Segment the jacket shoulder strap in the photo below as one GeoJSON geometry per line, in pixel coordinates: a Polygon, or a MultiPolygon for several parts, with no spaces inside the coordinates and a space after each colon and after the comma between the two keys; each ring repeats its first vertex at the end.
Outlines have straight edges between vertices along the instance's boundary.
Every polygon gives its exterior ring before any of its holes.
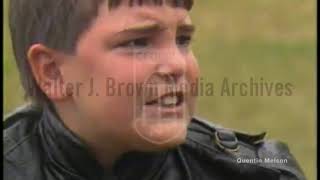
{"type": "Polygon", "coordinates": [[[231,129],[225,128],[219,125],[216,125],[208,121],[197,118],[193,118],[189,129],[190,139],[194,139],[193,143],[197,143],[202,146],[193,146],[196,148],[204,147],[217,153],[210,153],[213,155],[218,153],[224,156],[232,157],[230,159],[240,159],[256,160],[258,161],[250,165],[255,165],[272,170],[280,171],[284,179],[291,179],[305,180],[304,175],[294,157],[290,152],[288,147],[285,143],[278,141],[265,139],[266,131],[259,134],[250,134],[231,129]]]}

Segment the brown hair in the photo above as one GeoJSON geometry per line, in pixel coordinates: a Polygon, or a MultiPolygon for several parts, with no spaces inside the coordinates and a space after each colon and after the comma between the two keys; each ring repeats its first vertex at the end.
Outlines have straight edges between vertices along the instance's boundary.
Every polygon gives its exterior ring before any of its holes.
{"type": "MultiPolygon", "coordinates": [[[[40,105],[50,102],[44,93],[39,88],[34,78],[27,60],[27,52],[31,44],[40,43],[50,48],[62,51],[66,53],[73,53],[76,42],[80,35],[89,27],[91,22],[97,15],[99,6],[104,2],[108,2],[109,10],[118,7],[124,0],[10,0],[9,11],[9,25],[11,34],[13,49],[20,76],[21,82],[25,92],[25,98],[31,98],[33,104],[40,105]]],[[[174,7],[182,7],[188,10],[192,9],[193,0],[168,0],[174,7]]],[[[142,5],[147,3],[157,5],[162,5],[164,0],[128,0],[128,6],[142,5]]]]}

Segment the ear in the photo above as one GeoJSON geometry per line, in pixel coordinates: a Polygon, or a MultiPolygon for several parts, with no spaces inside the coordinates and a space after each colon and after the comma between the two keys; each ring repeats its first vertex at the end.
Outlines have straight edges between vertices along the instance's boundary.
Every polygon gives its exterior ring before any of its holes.
{"type": "Polygon", "coordinates": [[[41,44],[33,44],[29,49],[27,55],[30,66],[33,74],[37,83],[40,88],[47,96],[51,100],[62,100],[68,97],[71,94],[68,94],[64,85],[64,80],[62,74],[60,70],[61,62],[63,61],[62,57],[58,52],[48,48],[41,44]]]}

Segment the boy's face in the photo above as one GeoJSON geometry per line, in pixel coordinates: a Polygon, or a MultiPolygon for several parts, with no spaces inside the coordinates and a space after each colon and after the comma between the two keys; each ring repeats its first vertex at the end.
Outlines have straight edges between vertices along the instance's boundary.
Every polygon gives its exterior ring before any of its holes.
{"type": "Polygon", "coordinates": [[[114,142],[135,150],[151,150],[170,147],[183,142],[187,131],[187,126],[195,109],[195,91],[199,71],[197,62],[189,46],[194,29],[187,11],[182,8],[175,8],[167,5],[159,6],[137,6],[131,7],[122,5],[113,10],[108,10],[108,6],[101,6],[98,16],[86,32],[81,35],[77,44],[75,55],[68,59],[61,68],[64,81],[73,84],[72,102],[79,120],[77,128],[90,133],[102,139],[114,140],[114,142]]]}

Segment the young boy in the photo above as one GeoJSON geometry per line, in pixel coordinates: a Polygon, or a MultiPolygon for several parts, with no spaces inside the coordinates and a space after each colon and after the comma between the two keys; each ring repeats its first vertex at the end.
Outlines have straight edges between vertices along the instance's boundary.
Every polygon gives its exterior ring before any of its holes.
{"type": "Polygon", "coordinates": [[[123,179],[131,180],[152,179],[156,180],[227,179],[265,180],[278,179],[304,179],[303,174],[284,143],[263,140],[264,134],[252,136],[215,126],[197,118],[193,117],[195,106],[197,83],[199,72],[197,61],[190,48],[190,42],[195,29],[188,14],[193,4],[192,0],[30,0],[10,0],[10,27],[14,51],[23,86],[28,97],[32,100],[32,104],[17,111],[7,118],[4,125],[4,180],[29,180],[90,180],[123,179]]]}

